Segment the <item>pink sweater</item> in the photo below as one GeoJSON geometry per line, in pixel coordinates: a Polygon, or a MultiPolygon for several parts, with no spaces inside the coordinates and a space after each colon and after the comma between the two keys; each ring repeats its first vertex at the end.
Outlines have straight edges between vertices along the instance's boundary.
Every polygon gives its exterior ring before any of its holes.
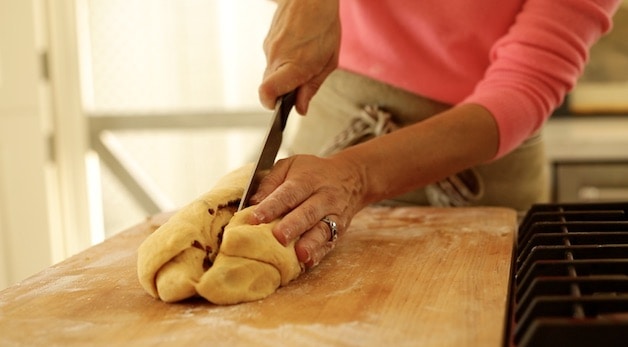
{"type": "Polygon", "coordinates": [[[612,15],[619,5],[619,0],[340,0],[343,36],[340,57],[340,67],[362,74],[426,97],[452,104],[473,103],[482,105],[492,113],[499,127],[500,141],[497,157],[501,157],[515,148],[540,127],[562,100],[581,74],[588,57],[588,49],[604,33],[610,30],[612,15]]]}

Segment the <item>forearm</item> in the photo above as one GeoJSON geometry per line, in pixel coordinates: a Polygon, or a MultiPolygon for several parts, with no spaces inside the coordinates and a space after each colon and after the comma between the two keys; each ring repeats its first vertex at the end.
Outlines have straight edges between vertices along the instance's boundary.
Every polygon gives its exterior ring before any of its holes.
{"type": "Polygon", "coordinates": [[[363,205],[389,198],[426,185],[467,168],[487,161],[493,158],[499,145],[499,137],[494,119],[488,111],[479,105],[465,104],[451,109],[429,119],[401,129],[395,132],[349,148],[332,157],[335,160],[348,162],[359,172],[363,205]]]}

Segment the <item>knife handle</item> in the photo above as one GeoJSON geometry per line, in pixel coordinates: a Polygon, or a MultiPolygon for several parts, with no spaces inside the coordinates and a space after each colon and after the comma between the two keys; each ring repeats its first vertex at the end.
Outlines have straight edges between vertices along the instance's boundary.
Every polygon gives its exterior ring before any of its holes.
{"type": "Polygon", "coordinates": [[[292,108],[295,104],[297,91],[298,89],[292,91],[281,96],[279,105],[280,109],[281,130],[284,130],[287,123],[287,119],[290,113],[292,108]]]}

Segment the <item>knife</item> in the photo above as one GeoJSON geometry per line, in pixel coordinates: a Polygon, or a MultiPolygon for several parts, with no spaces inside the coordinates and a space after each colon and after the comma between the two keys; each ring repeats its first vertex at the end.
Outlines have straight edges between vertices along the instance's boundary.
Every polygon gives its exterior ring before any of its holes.
{"type": "Polygon", "coordinates": [[[274,164],[279,149],[281,145],[283,132],[287,122],[287,119],[295,102],[296,96],[296,90],[288,93],[282,96],[278,99],[268,132],[263,146],[248,184],[242,196],[238,210],[239,211],[249,206],[249,199],[257,189],[265,171],[270,170],[274,164]]]}

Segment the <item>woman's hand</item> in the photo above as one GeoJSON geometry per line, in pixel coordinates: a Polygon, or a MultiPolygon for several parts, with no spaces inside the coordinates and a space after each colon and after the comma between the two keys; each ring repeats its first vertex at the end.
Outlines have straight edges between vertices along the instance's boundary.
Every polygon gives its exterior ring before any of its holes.
{"type": "Polygon", "coordinates": [[[262,83],[259,88],[259,95],[262,104],[269,109],[273,108],[278,97],[298,88],[297,98],[295,106],[298,113],[305,114],[310,101],[326,77],[337,67],[340,42],[340,22],[338,10],[338,0],[279,0],[277,8],[268,34],[264,42],[264,48],[267,64],[262,83]]]}
{"type": "Polygon", "coordinates": [[[364,183],[363,174],[354,163],[332,158],[323,158],[307,155],[297,155],[277,162],[271,171],[262,181],[258,190],[251,198],[251,204],[258,204],[253,212],[252,224],[267,222],[283,216],[282,220],[273,229],[274,236],[284,245],[301,236],[295,246],[298,259],[308,267],[316,265],[335,244],[331,241],[330,227],[320,220],[326,216],[336,223],[340,236],[347,229],[353,216],[364,206],[363,199],[364,183]]]}

